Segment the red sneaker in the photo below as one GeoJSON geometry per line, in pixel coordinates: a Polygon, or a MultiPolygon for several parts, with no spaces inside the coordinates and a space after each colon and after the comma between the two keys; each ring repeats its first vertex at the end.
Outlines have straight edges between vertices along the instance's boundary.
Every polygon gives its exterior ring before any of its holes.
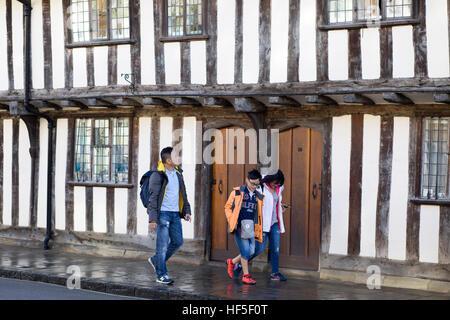
{"type": "Polygon", "coordinates": [[[228,271],[227,269],[229,277],[232,279],[233,277],[234,265],[235,265],[232,261],[232,259],[227,259],[226,264],[227,262],[228,271]]]}
{"type": "Polygon", "coordinates": [[[243,275],[242,282],[246,284],[252,285],[256,284],[256,281],[255,280],[251,278],[249,274],[245,274],[247,275],[243,275]]]}

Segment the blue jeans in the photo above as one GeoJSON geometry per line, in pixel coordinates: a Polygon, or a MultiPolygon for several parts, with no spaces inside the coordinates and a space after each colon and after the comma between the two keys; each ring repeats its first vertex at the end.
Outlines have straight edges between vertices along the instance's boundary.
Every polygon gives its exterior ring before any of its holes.
{"type": "Polygon", "coordinates": [[[156,232],[157,236],[156,245],[156,253],[153,259],[154,259],[156,272],[159,278],[160,277],[167,274],[166,263],[173,254],[181,247],[183,243],[182,226],[180,217],[178,212],[161,211],[158,220],[156,232]]]}
{"type": "Polygon", "coordinates": [[[240,236],[240,231],[238,228],[235,233],[235,241],[239,248],[241,257],[248,260],[253,254],[254,256],[255,248],[255,238],[247,239],[242,239],[240,236]]]}
{"type": "Polygon", "coordinates": [[[255,253],[251,256],[250,260],[254,259],[257,256],[263,252],[266,246],[267,238],[269,238],[269,245],[270,259],[272,267],[272,273],[277,273],[279,270],[279,257],[280,237],[280,233],[279,224],[275,223],[271,228],[269,232],[263,232],[263,242],[256,241],[255,249],[255,253]]]}

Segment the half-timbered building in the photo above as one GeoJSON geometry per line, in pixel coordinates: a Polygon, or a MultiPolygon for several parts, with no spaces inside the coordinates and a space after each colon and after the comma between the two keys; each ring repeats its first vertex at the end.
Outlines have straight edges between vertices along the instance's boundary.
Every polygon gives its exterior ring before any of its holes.
{"type": "MultiPolygon", "coordinates": [[[[249,142],[246,163],[205,163],[201,156],[212,140],[203,134],[214,127],[226,138],[224,148],[235,143],[227,128],[278,129],[278,160],[286,178],[283,202],[292,206],[283,213],[287,232],[281,238],[280,266],[310,276],[366,282],[368,266],[379,266],[385,284],[449,292],[450,275],[450,230],[449,143],[450,91],[449,32],[450,0],[31,0],[31,11],[26,1],[0,0],[0,223],[1,242],[40,246],[49,227],[52,232],[50,245],[112,256],[147,257],[155,247],[155,240],[149,232],[147,214],[139,199],[139,178],[158,162],[160,148],[180,142],[184,173],[193,212],[193,223],[183,222],[185,244],[175,258],[196,263],[223,261],[237,250],[227,231],[223,208],[230,190],[243,182],[247,170],[258,165],[247,161],[257,145],[249,142]],[[175,129],[181,129],[184,135],[174,136],[175,129]]],[[[266,255],[258,259],[263,266],[266,255]]]]}

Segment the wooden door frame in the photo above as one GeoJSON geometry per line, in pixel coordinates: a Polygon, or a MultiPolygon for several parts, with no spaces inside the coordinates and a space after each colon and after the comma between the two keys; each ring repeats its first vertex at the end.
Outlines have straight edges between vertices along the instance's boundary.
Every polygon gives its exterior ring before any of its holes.
{"type": "MultiPolygon", "coordinates": [[[[328,252],[330,235],[331,213],[331,145],[332,117],[328,118],[316,119],[306,119],[302,118],[285,120],[286,119],[267,119],[266,124],[267,128],[278,129],[282,131],[298,127],[302,127],[320,131],[322,135],[322,190],[320,222],[320,240],[318,256],[318,270],[320,270],[322,257],[328,252]]],[[[208,175],[207,193],[205,197],[209,202],[207,206],[208,210],[207,220],[205,239],[205,259],[211,262],[212,228],[212,208],[211,204],[212,200],[212,192],[211,188],[213,165],[203,165],[208,175]]],[[[238,121],[235,119],[220,119],[212,121],[205,126],[205,130],[209,128],[215,128],[220,129],[232,126],[238,126],[245,129],[252,128],[256,129],[253,121],[249,122],[245,121],[238,121]]]]}

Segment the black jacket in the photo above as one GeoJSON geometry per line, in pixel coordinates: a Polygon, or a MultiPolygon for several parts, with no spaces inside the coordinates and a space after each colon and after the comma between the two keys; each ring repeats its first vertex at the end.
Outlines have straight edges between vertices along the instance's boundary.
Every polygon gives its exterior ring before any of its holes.
{"type": "MultiPolygon", "coordinates": [[[[165,168],[162,162],[160,161],[157,167],[154,168],[155,172],[150,176],[149,187],[150,196],[149,199],[149,203],[147,207],[147,213],[149,216],[149,222],[158,222],[160,211],[166,190],[168,181],[168,178],[165,172],[165,168]]],[[[179,167],[175,168],[179,182],[180,191],[180,200],[179,204],[180,212],[180,217],[183,218],[188,214],[191,214],[191,210],[190,205],[187,198],[186,188],[184,182],[182,174],[183,170],[179,167]]]]}

